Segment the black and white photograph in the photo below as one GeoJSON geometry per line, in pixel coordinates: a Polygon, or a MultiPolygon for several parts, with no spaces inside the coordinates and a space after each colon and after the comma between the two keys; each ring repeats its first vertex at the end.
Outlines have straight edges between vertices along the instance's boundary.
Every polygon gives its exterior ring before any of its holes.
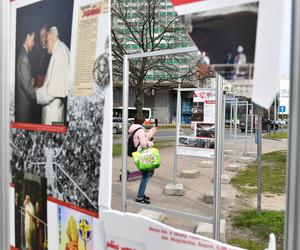
{"type": "Polygon", "coordinates": [[[98,199],[102,141],[103,110],[104,106],[104,102],[103,87],[98,86],[99,89],[93,97],[70,98],[68,112],[68,117],[70,118],[69,127],[67,134],[63,134],[47,132],[35,132],[16,129],[11,129],[11,146],[12,150],[11,161],[11,165],[13,172],[16,170],[23,171],[47,178],[47,191],[48,195],[63,201],[94,211],[98,211],[98,199]]]}
{"type": "Polygon", "coordinates": [[[205,106],[204,102],[194,102],[193,104],[192,111],[192,115],[191,120],[197,122],[203,122],[204,120],[204,106],[205,106]]]}
{"type": "Polygon", "coordinates": [[[215,138],[215,125],[213,124],[197,123],[196,124],[196,137],[207,138],[215,138]]]}
{"type": "Polygon", "coordinates": [[[14,97],[11,101],[12,109],[12,121],[19,123],[41,124],[48,125],[66,125],[66,114],[68,95],[68,86],[70,79],[70,52],[72,25],[73,7],[73,0],[45,0],[17,9],[16,16],[16,44],[15,67],[15,76],[14,97]]]}
{"type": "Polygon", "coordinates": [[[185,137],[181,136],[180,138],[179,136],[179,141],[178,146],[183,147],[188,147],[206,149],[214,149],[214,139],[208,138],[203,138],[189,137],[185,137]]]}

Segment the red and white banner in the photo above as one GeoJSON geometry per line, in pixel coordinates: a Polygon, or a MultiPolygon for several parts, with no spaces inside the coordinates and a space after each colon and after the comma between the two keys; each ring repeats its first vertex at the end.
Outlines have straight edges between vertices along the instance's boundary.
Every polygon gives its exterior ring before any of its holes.
{"type": "Polygon", "coordinates": [[[215,9],[228,7],[247,3],[256,2],[259,0],[206,0],[171,0],[171,1],[174,6],[175,10],[178,14],[179,15],[183,15],[195,13],[202,11],[206,11],[215,9]]]}
{"type": "Polygon", "coordinates": [[[176,229],[161,223],[144,217],[139,215],[127,213],[126,214],[115,211],[105,211],[103,215],[106,239],[106,246],[107,250],[119,250],[123,249],[138,250],[156,250],[160,249],[185,250],[206,250],[211,249],[234,250],[241,250],[241,248],[232,246],[210,239],[206,237],[190,233],[176,229]]]}

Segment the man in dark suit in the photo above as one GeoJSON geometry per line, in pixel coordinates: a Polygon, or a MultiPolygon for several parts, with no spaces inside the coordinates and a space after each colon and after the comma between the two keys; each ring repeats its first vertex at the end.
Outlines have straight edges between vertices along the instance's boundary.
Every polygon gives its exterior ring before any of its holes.
{"type": "Polygon", "coordinates": [[[32,50],[34,46],[34,42],[35,34],[33,33],[27,33],[20,51],[17,62],[16,73],[15,99],[15,122],[25,122],[30,123],[31,121],[32,104],[36,101],[36,92],[33,83],[31,70],[31,66],[29,58],[29,54],[32,50]]]}
{"type": "MultiPolygon", "coordinates": [[[[41,27],[40,32],[40,38],[38,46],[36,46],[32,52],[32,74],[35,81],[34,87],[39,88],[43,86],[47,71],[51,55],[48,52],[47,47],[47,43],[48,27],[44,25],[44,26],[41,27]]],[[[33,105],[32,120],[35,123],[41,124],[42,112],[42,106],[36,103],[33,105]]]]}

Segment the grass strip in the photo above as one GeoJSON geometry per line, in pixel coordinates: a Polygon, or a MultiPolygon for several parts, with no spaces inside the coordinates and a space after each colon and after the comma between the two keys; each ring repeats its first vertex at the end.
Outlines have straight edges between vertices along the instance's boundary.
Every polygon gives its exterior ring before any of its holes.
{"type": "Polygon", "coordinates": [[[288,133],[286,132],[277,132],[275,133],[271,132],[273,133],[268,133],[263,135],[263,138],[266,139],[271,139],[275,140],[284,139],[288,139],[288,133]]]}
{"type": "MultiPolygon", "coordinates": [[[[277,151],[269,153],[262,155],[262,192],[266,192],[276,194],[281,194],[285,192],[285,181],[286,163],[287,151],[277,151]]],[[[233,178],[232,183],[238,190],[247,194],[253,194],[257,192],[257,160],[249,165],[245,170],[237,174],[235,178],[233,178]]]]}
{"type": "Polygon", "coordinates": [[[284,211],[270,211],[266,210],[259,214],[258,215],[257,210],[250,210],[243,212],[234,215],[232,219],[233,223],[233,227],[235,231],[239,233],[239,235],[243,235],[243,237],[233,237],[228,243],[241,247],[252,250],[260,249],[264,249],[267,245],[269,238],[270,233],[274,233],[276,237],[277,249],[282,249],[283,242],[284,228],[284,211]]]}

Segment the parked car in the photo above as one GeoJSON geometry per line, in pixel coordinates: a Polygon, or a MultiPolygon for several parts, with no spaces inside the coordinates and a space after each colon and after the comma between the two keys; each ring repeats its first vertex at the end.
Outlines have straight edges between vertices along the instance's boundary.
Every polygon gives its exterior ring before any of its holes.
{"type": "Polygon", "coordinates": [[[233,127],[234,123],[234,120],[227,119],[229,120],[225,120],[225,125],[228,126],[232,125],[233,127]]]}
{"type": "Polygon", "coordinates": [[[179,137],[179,143],[181,144],[185,144],[186,146],[189,142],[189,138],[187,137],[179,137]]]}
{"type": "Polygon", "coordinates": [[[113,134],[122,133],[122,118],[113,118],[113,134]]]}
{"type": "Polygon", "coordinates": [[[285,120],[278,120],[273,122],[276,124],[279,125],[286,125],[287,123],[287,121],[285,120]]]}
{"type": "MultiPolygon", "coordinates": [[[[242,115],[240,118],[240,123],[239,125],[241,132],[245,132],[246,116],[247,115],[242,115]]],[[[248,115],[248,132],[251,132],[251,115],[248,115]]],[[[255,132],[255,118],[253,115],[253,119],[252,126],[253,132],[255,132]]]]}
{"type": "Polygon", "coordinates": [[[277,124],[272,120],[265,118],[263,118],[262,121],[262,131],[266,131],[269,132],[269,130],[278,130],[278,126],[279,128],[278,124],[277,124]]]}
{"type": "MultiPolygon", "coordinates": [[[[266,131],[269,132],[269,130],[273,130],[273,129],[277,130],[278,128],[278,124],[277,124],[272,120],[268,119],[264,117],[262,119],[262,131],[266,131]]],[[[242,115],[240,119],[240,128],[241,132],[245,132],[246,124],[246,115],[242,115]]],[[[251,132],[251,115],[248,115],[248,132],[251,132]]],[[[255,114],[253,117],[253,123],[252,125],[253,131],[254,133],[256,128],[257,130],[257,128],[255,125],[255,114]]]]}
{"type": "MultiPolygon", "coordinates": [[[[231,120],[229,119],[227,120],[225,120],[225,125],[227,126],[231,126],[229,125],[234,126],[235,125],[234,122],[234,120],[229,121],[231,120]]],[[[240,123],[240,120],[238,119],[236,120],[237,126],[238,127],[240,123]]]]}

